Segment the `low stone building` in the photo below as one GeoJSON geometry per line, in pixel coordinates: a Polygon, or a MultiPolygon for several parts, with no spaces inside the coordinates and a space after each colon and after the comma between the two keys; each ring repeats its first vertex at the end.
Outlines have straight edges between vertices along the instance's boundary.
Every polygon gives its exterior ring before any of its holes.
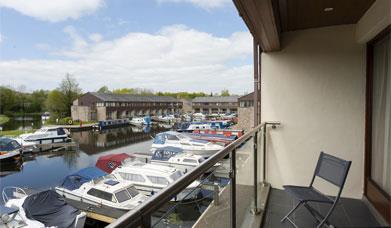
{"type": "Polygon", "coordinates": [[[238,104],[238,100],[239,96],[210,96],[206,97],[197,97],[192,100],[192,111],[195,112],[200,112],[208,114],[217,113],[237,113],[238,104]]]}
{"type": "Polygon", "coordinates": [[[140,95],[118,94],[104,93],[88,92],[73,102],[71,109],[72,120],[90,121],[126,118],[145,115],[156,115],[181,112],[182,107],[182,102],[179,100],[171,97],[163,96],[144,96],[140,95]]]}
{"type": "Polygon", "coordinates": [[[238,122],[237,127],[238,129],[242,129],[246,131],[249,131],[254,125],[254,92],[253,92],[239,98],[238,101],[239,101],[238,116],[238,122]]]}

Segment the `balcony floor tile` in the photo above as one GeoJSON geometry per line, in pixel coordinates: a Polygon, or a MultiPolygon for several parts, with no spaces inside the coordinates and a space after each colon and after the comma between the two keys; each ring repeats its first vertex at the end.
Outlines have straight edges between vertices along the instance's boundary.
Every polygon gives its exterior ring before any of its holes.
{"type": "MultiPolygon", "coordinates": [[[[329,219],[329,223],[337,227],[379,227],[379,224],[366,205],[363,201],[357,199],[341,198],[329,219]]],[[[289,196],[285,191],[277,189],[272,189],[270,194],[263,225],[263,228],[285,227],[289,228],[294,227],[288,221],[281,223],[280,221],[297,202],[289,196]]],[[[301,228],[309,228],[316,227],[316,221],[304,207],[302,207],[289,217],[301,228]]],[[[328,205],[317,203],[310,204],[321,213],[324,215],[327,211],[328,205]]]]}

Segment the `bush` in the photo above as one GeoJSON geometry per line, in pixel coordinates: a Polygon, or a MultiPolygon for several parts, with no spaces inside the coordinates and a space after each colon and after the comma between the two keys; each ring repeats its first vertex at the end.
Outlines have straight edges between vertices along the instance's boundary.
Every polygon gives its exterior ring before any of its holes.
{"type": "Polygon", "coordinates": [[[67,117],[63,118],[59,119],[59,120],[58,124],[63,125],[72,125],[73,123],[72,118],[70,117],[67,117]]]}

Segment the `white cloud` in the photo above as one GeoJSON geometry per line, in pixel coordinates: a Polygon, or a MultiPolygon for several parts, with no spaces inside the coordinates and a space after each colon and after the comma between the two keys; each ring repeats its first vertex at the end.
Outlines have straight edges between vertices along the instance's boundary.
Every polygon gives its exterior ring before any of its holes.
{"type": "Polygon", "coordinates": [[[227,37],[219,37],[182,26],[170,26],[162,29],[157,34],[141,33],[130,33],[120,38],[109,41],[98,41],[88,42],[80,36],[74,28],[68,26],[64,31],[73,39],[73,48],[56,53],[71,58],[67,60],[36,60],[0,61],[0,70],[3,83],[14,85],[25,84],[34,89],[43,87],[50,89],[55,88],[67,72],[73,74],[85,91],[94,90],[105,84],[110,88],[133,87],[149,88],[158,91],[212,91],[217,92],[225,88],[238,93],[251,90],[252,81],[252,69],[251,64],[252,42],[251,35],[247,32],[236,32],[227,37]]]}
{"type": "Polygon", "coordinates": [[[90,34],[89,37],[90,40],[96,42],[100,42],[102,39],[103,38],[101,34],[97,33],[92,33],[94,34],[90,34]]]}
{"type": "Polygon", "coordinates": [[[104,0],[0,0],[0,8],[4,7],[16,10],[20,13],[40,20],[54,22],[63,21],[69,19],[77,19],[83,15],[92,13],[104,5],[104,0]]]}
{"type": "Polygon", "coordinates": [[[170,2],[177,3],[190,3],[197,6],[208,10],[211,9],[223,7],[229,4],[233,4],[231,0],[156,0],[160,3],[170,2]]]}
{"type": "Polygon", "coordinates": [[[3,37],[1,33],[0,35],[0,43],[2,43],[3,39],[3,37]]]}

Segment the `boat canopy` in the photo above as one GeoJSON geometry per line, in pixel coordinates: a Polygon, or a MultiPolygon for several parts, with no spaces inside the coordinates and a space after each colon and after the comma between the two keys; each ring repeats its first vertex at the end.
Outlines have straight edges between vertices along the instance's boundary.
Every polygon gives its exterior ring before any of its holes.
{"type": "Polygon", "coordinates": [[[183,149],[176,147],[172,147],[168,146],[168,147],[157,148],[152,156],[152,160],[168,161],[171,157],[183,152],[183,149]]]}
{"type": "Polygon", "coordinates": [[[81,185],[85,183],[103,176],[107,176],[107,173],[95,167],[88,167],[83,169],[82,169],[75,173],[67,176],[64,180],[61,186],[69,190],[73,190],[78,189],[81,185]]]}
{"type": "Polygon", "coordinates": [[[22,206],[25,211],[26,217],[32,220],[38,221],[42,223],[47,227],[73,227],[76,220],[77,215],[81,212],[65,202],[64,198],[53,190],[47,190],[42,192],[41,192],[28,196],[25,200],[22,206]]]}
{"type": "Polygon", "coordinates": [[[22,148],[21,147],[21,145],[15,140],[10,138],[4,137],[0,137],[0,151],[10,151],[18,149],[22,148]]]}
{"type": "Polygon", "coordinates": [[[111,173],[114,169],[123,164],[123,162],[127,159],[131,160],[135,156],[124,153],[120,153],[118,154],[111,154],[99,157],[96,163],[96,167],[108,173],[111,173]]]}

